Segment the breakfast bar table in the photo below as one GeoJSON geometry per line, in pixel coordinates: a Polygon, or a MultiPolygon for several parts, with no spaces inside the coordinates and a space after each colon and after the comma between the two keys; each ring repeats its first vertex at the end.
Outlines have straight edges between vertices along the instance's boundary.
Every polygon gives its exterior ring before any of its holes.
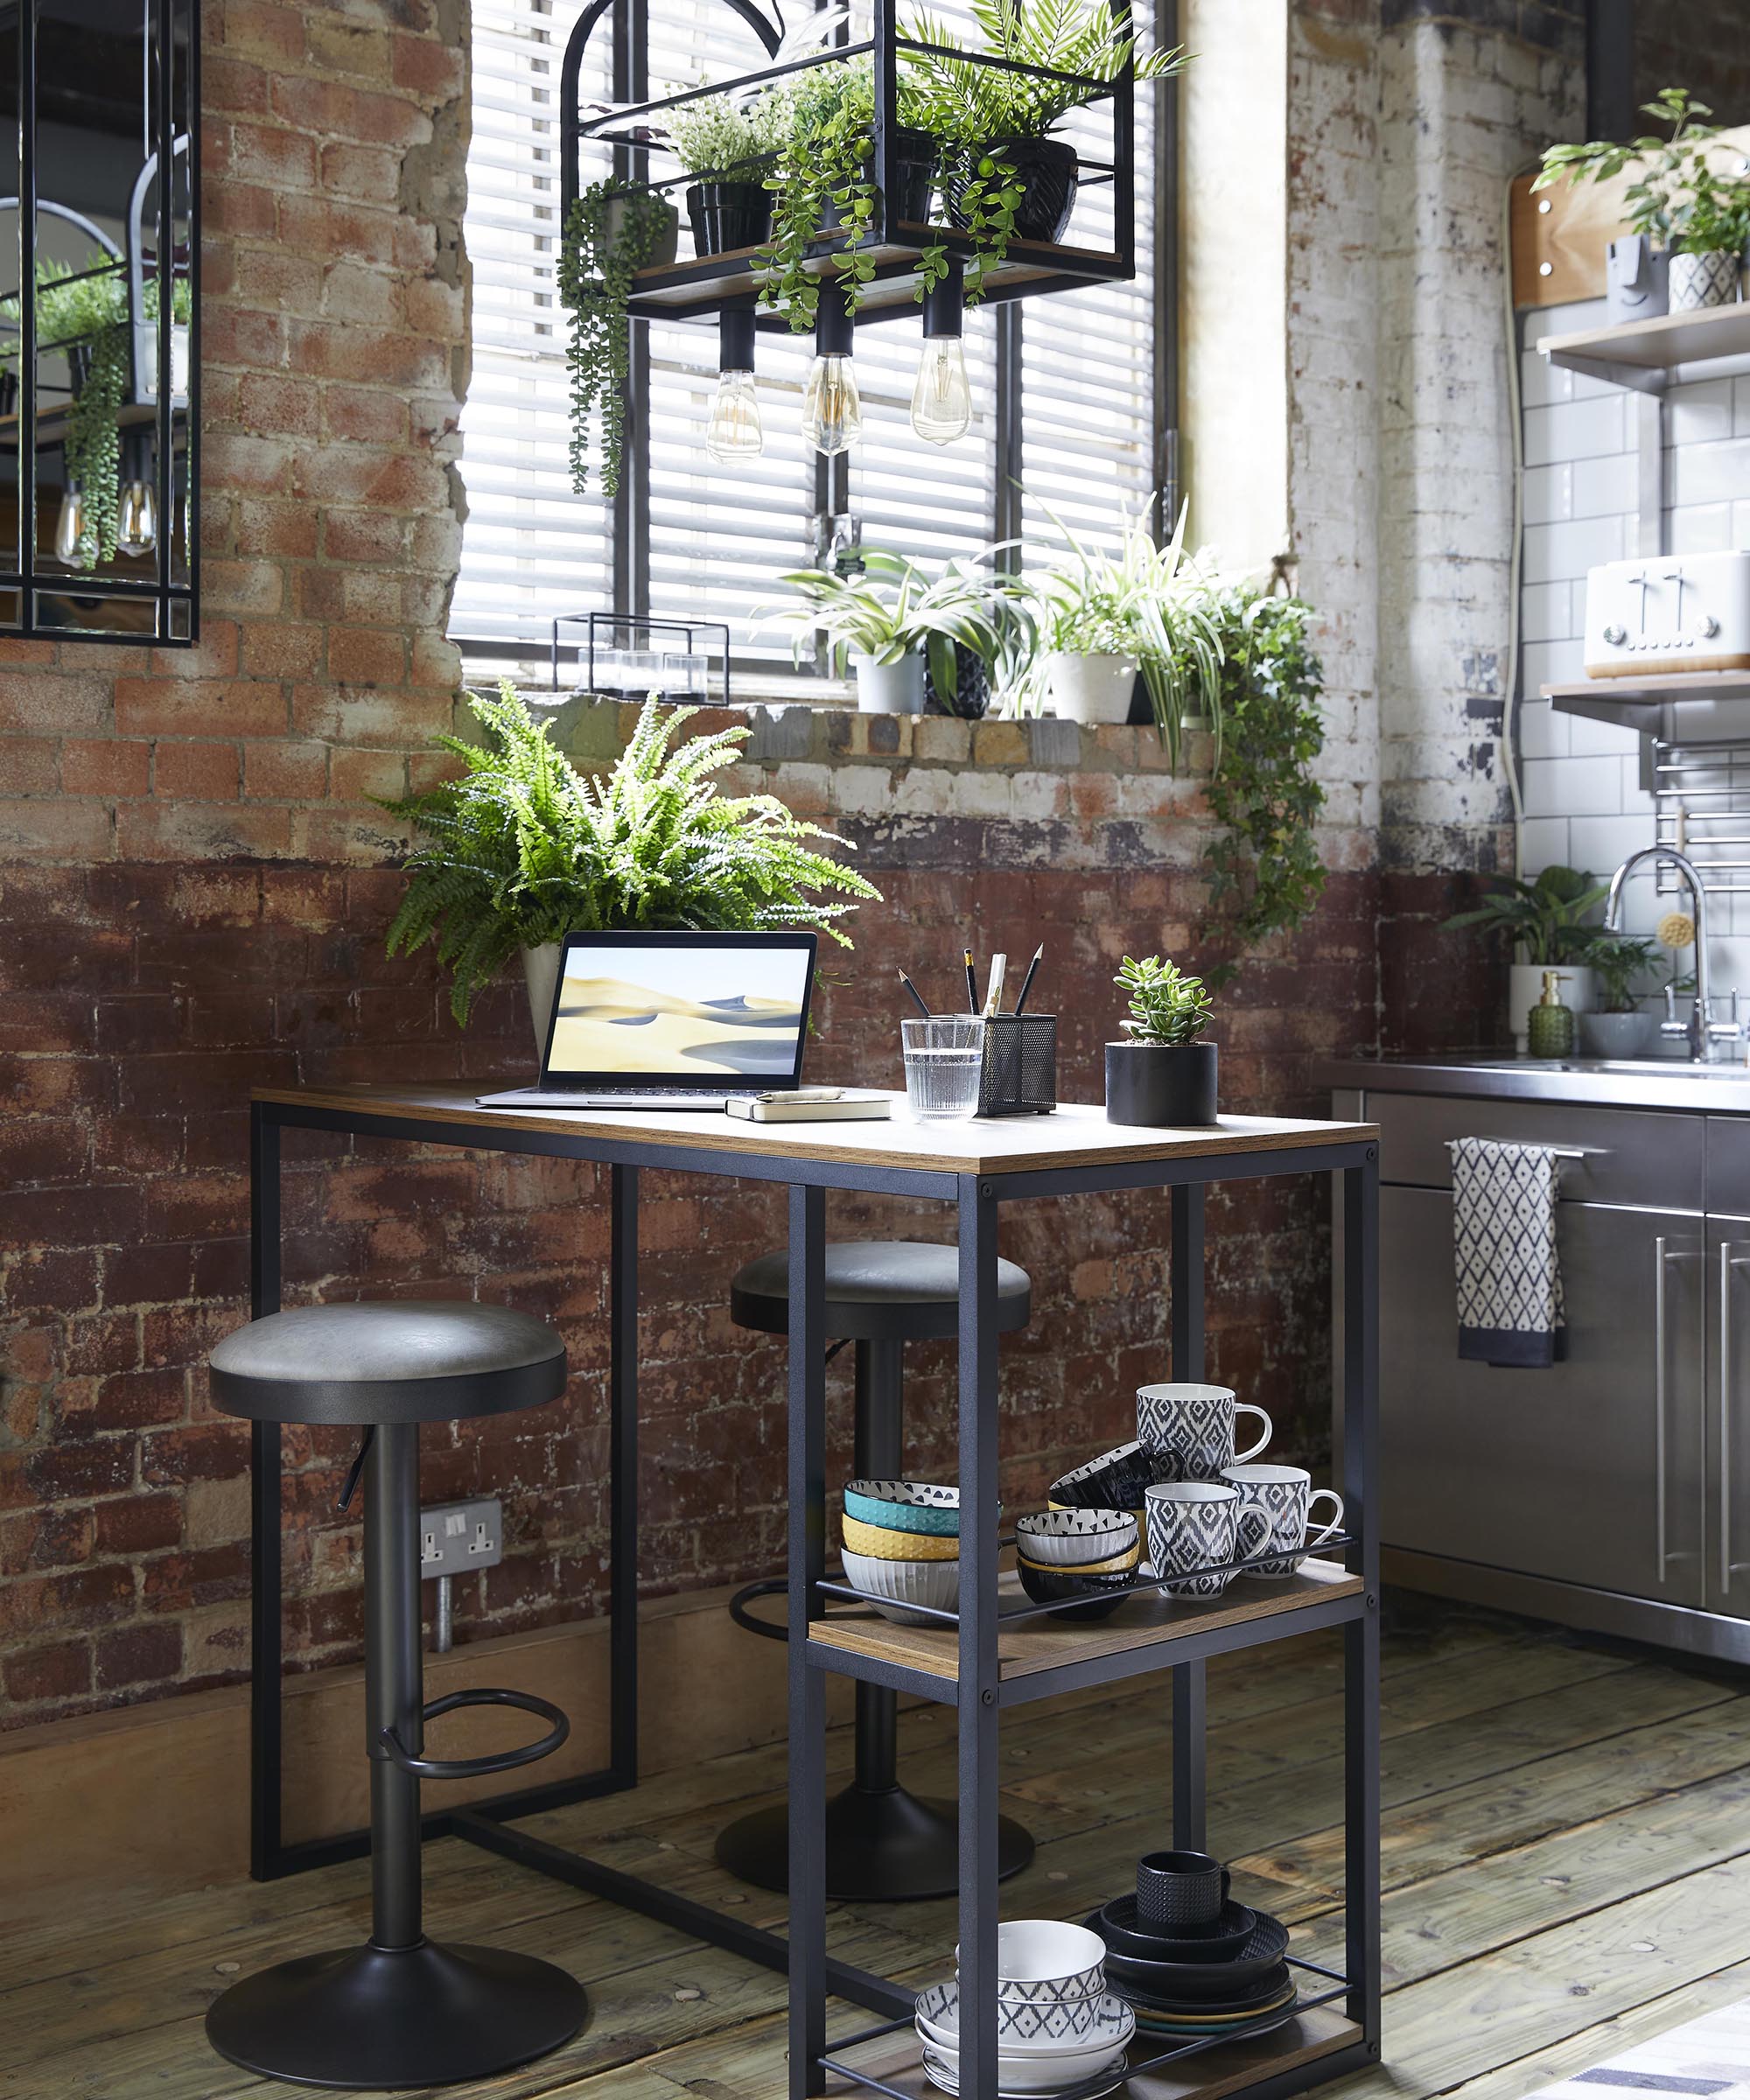
{"type": "MultiPolygon", "coordinates": [[[[1138,2100],[1277,2099],[1376,2061],[1380,2051],[1377,1412],[1377,1130],[1371,1124],[1231,1116],[1208,1129],[1166,1130],[1111,1125],[1100,1108],[1065,1105],[1048,1116],[929,1124],[894,1121],[755,1124],[707,1111],[484,1110],[461,1088],[380,1085],[256,1089],[251,1116],[253,1314],[280,1309],[280,1155],[285,1129],[573,1159],[610,1169],[611,1639],[609,1763],[600,1772],[434,1814],[426,1824],[789,1975],[789,2100],[858,2087],[910,2099],[929,2091],[911,2026],[914,1992],[829,1956],[825,1888],[826,1678],[834,1672],[952,1705],[958,1727],[960,2090],[965,2100],[997,2100],[998,1746],[1002,1712],[1031,1700],[1164,1670],[1172,1673],[1172,1842],[1200,1850],[1205,1838],[1204,1674],[1208,1657],[1340,1624],[1345,1640],[1345,1959],[1340,1971],[1299,1961],[1303,1992],[1292,2019],[1210,2038],[1132,2044],[1128,2091],[1138,2100]],[[996,1240],[1001,1203],[1142,1188],[1171,1192],[1172,1376],[1203,1378],[1204,1190],[1214,1182],[1293,1173],[1330,1174],[1335,1185],[1339,1278],[1334,1380],[1345,1531],[1288,1579],[1244,1584],[1208,1602],[1172,1599],[1145,1585],[1114,1621],[1074,1626],[1026,1601],[999,1568],[996,1240]],[[520,1816],[637,1784],[637,1355],[639,1176],[642,1168],[775,1182],[788,1187],[789,1930],[780,1937],[515,1828],[520,1816]],[[900,1627],[872,1616],[826,1567],[824,1445],[824,1206],[829,1188],[892,1194],[953,1205],[959,1255],[960,1598],[937,1625],[900,1627]],[[873,2010],[882,2022],[828,2042],[828,1994],[873,2010]]],[[[281,1827],[281,1432],[275,1423],[252,1424],[252,1872],[270,1879],[363,1851],[365,1835],[287,1844],[281,1827]]]]}

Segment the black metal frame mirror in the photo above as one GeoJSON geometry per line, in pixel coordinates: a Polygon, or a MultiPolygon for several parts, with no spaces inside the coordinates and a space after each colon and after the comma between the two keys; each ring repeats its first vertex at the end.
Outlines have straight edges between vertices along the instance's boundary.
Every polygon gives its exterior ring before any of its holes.
{"type": "Polygon", "coordinates": [[[198,640],[198,393],[200,364],[198,0],[0,0],[0,652],[8,635],[187,647],[198,640]]]}

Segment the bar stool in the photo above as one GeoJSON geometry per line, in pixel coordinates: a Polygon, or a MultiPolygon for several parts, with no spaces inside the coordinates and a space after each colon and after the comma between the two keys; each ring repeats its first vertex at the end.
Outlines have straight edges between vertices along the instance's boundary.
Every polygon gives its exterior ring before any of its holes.
{"type": "MultiPolygon", "coordinates": [[[[856,1346],[855,1467],[858,1478],[896,1478],[903,1472],[903,1350],[906,1341],[951,1337],[958,1332],[958,1251],[951,1245],[879,1241],[830,1243],[825,1250],[825,1334],[856,1346]]],[[[954,1802],[918,1798],[898,1783],[896,1758],[897,1694],[861,1682],[856,1685],[855,1777],[826,1807],[826,1893],[836,1900],[903,1900],[951,1894],[958,1886],[957,1810],[954,1802]]],[[[740,1818],[720,1832],[715,1849],[718,1861],[741,1880],[777,1891],[788,1886],[788,1807],[779,1804],[740,1818]]],[[[788,1331],[788,1253],[778,1250],[747,1263],[732,1281],[731,1312],[736,1325],[780,1335],[788,1331]]],[[[1031,1318],[1030,1278],[1018,1264],[998,1261],[998,1332],[1019,1330],[1031,1318]]],[[[1033,1840],[1019,1823],[999,1817],[999,1874],[1004,1879],[1024,1869],[1033,1855],[1033,1840]]],[[[731,1602],[732,1614],[747,1629],[783,1640],[788,1629],[748,1614],[750,1600],[785,1589],[782,1578],[747,1585],[731,1602]]]]}
{"type": "Polygon", "coordinates": [[[564,1393],[567,1362],[562,1340],[542,1320],[508,1309],[463,1302],[334,1304],[283,1312],[258,1320],[222,1340],[210,1359],[215,1404],[251,1421],[360,1427],[365,1432],[342,1506],[362,1468],[365,1486],[366,1754],[370,1761],[372,1932],[365,1946],[290,1959],[234,1984],[208,2010],[206,2031],[220,2056],[261,2076],[319,2086],[373,2089],[452,2084],[486,2077],[542,2056],[571,2039],[587,2017],[586,1993],[564,1970],[521,1954],[426,1941],[421,1924],[421,1779],[478,1777],[532,1762],[561,1746],[570,1732],[566,1717],[548,1701],[526,1693],[481,1688],[423,1703],[419,1572],[418,1426],[546,1404],[564,1393]],[[445,1712],[478,1704],[517,1707],[550,1723],[546,1735],[509,1752],[447,1761],[424,1756],[423,1725],[445,1712]]]}

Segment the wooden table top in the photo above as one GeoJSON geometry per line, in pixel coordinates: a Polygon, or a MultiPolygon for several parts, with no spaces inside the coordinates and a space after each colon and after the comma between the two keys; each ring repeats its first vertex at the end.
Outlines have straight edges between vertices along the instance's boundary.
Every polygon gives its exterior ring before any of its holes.
{"type": "Polygon", "coordinates": [[[1000,1175],[1030,1171],[1200,1159],[1376,1140],[1376,1124],[1226,1116],[1210,1129],[1141,1129],[1110,1124],[1099,1105],[1064,1103],[1047,1116],[920,1124],[906,1119],[903,1095],[892,1095],[900,1113],[890,1121],[757,1124],[713,1111],[515,1110],[478,1107],[474,1089],[455,1086],[374,1084],[331,1087],[256,1088],[255,1101],[373,1118],[447,1124],[488,1133],[516,1130],[655,1144],[665,1148],[952,1174],[1000,1175]]]}

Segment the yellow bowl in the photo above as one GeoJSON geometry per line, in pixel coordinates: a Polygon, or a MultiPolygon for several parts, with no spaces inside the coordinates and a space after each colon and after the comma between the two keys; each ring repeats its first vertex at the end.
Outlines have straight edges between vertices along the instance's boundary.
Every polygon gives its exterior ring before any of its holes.
{"type": "Polygon", "coordinates": [[[1130,1572],[1139,1564],[1142,1556],[1142,1542],[1139,1538],[1127,1552],[1096,1562],[1068,1564],[1044,1563],[1033,1560],[1018,1549],[1018,1557],[1032,1566],[1043,1572],[1068,1576],[1094,1575],[1130,1572]]]}
{"type": "Polygon", "coordinates": [[[936,1561],[959,1558],[959,1537],[892,1530],[865,1523],[846,1515],[841,1519],[843,1543],[850,1551],[881,1559],[894,1561],[936,1561]]]}

